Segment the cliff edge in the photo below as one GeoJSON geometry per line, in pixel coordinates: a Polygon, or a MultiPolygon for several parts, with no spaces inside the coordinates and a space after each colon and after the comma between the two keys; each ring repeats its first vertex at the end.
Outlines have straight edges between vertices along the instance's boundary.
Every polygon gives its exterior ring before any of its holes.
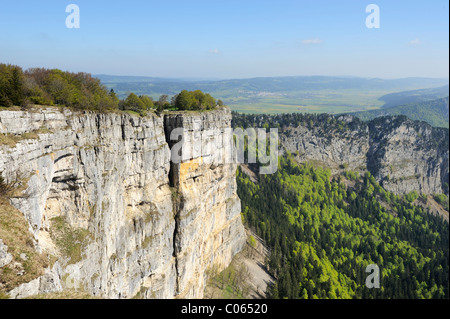
{"type": "Polygon", "coordinates": [[[204,160],[210,155],[232,152],[224,143],[229,138],[226,128],[231,126],[231,112],[225,108],[207,112],[189,112],[141,117],[122,113],[77,112],[66,109],[44,108],[30,111],[0,111],[0,171],[6,181],[21,180],[24,190],[11,196],[10,203],[24,215],[27,222],[35,250],[46,255],[48,265],[43,275],[6,292],[12,298],[22,298],[42,293],[75,289],[103,298],[202,298],[209,270],[213,267],[223,269],[230,263],[233,256],[242,249],[246,239],[240,216],[240,201],[236,192],[236,164],[217,165],[204,160]],[[185,152],[190,143],[201,145],[210,142],[214,147],[210,154],[202,153],[198,156],[183,154],[183,162],[172,163],[170,134],[174,128],[182,128],[186,132],[181,152],[185,152]],[[216,133],[212,136],[203,133],[213,127],[216,133]]]}

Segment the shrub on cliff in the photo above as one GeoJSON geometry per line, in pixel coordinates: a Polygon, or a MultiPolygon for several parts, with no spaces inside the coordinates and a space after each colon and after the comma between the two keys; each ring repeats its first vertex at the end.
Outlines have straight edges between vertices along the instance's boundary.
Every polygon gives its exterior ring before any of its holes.
{"type": "Polygon", "coordinates": [[[191,110],[212,110],[218,105],[223,106],[223,101],[217,101],[209,94],[199,90],[193,91],[184,90],[179,94],[174,96],[170,103],[168,95],[161,95],[160,99],[154,102],[150,97],[131,93],[123,100],[119,100],[113,89],[109,90],[96,78],[87,73],[77,73],[65,72],[57,69],[33,68],[24,71],[19,66],[0,64],[0,106],[6,107],[17,106],[24,106],[31,104],[69,107],[87,110],[105,111],[118,109],[132,111],[145,115],[148,110],[155,109],[160,112],[166,109],[191,110]]]}
{"type": "Polygon", "coordinates": [[[130,93],[126,99],[119,102],[119,108],[120,110],[131,111],[139,113],[141,116],[145,116],[147,113],[147,111],[154,108],[154,104],[152,99],[150,97],[146,96],[139,96],[139,97],[135,94],[134,93],[130,93]]]}
{"type": "Polygon", "coordinates": [[[130,93],[126,99],[120,103],[120,108],[124,110],[130,110],[138,112],[141,111],[145,110],[145,105],[141,99],[136,95],[134,93],[130,93]]]}
{"type": "Polygon", "coordinates": [[[103,111],[108,110],[117,109],[118,105],[118,100],[101,84],[99,79],[93,78],[90,74],[84,73],[76,73],[64,72],[58,69],[32,68],[24,72],[20,67],[11,65],[0,64],[0,106],[9,107],[14,105],[18,106],[22,106],[30,103],[44,105],[57,105],[77,108],[103,111]]]}
{"type": "Polygon", "coordinates": [[[52,70],[40,69],[31,69],[26,72],[28,79],[27,83],[28,97],[30,101],[35,103],[44,102],[49,102],[53,104],[84,109],[99,110],[105,110],[116,109],[118,105],[117,101],[100,82],[100,80],[92,77],[89,73],[75,73],[65,72],[56,69],[52,70]]]}
{"type": "Polygon", "coordinates": [[[210,94],[206,93],[206,94],[199,90],[191,91],[184,90],[175,98],[175,107],[181,110],[210,110],[215,108],[217,104],[214,98],[210,94]]]}
{"type": "Polygon", "coordinates": [[[0,106],[4,106],[9,107],[15,105],[19,106],[23,104],[25,99],[25,93],[24,86],[25,78],[23,72],[21,68],[13,65],[0,64],[0,106]]]}

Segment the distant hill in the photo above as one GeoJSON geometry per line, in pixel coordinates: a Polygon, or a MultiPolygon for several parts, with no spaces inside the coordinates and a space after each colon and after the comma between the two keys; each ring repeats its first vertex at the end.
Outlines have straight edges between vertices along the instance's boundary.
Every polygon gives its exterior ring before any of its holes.
{"type": "Polygon", "coordinates": [[[374,119],[381,116],[390,115],[404,115],[413,120],[417,120],[424,121],[435,127],[440,127],[449,128],[449,97],[447,97],[434,100],[414,103],[410,103],[393,107],[361,112],[352,113],[352,115],[356,116],[365,121],[374,119]]]}
{"type": "Polygon", "coordinates": [[[186,79],[179,79],[148,77],[128,76],[95,75],[105,84],[114,84],[118,90],[130,90],[133,88],[138,91],[144,88],[148,91],[148,94],[171,94],[176,93],[183,89],[193,89],[198,88],[203,91],[226,91],[230,90],[245,91],[250,91],[285,92],[303,90],[328,90],[355,89],[388,90],[392,91],[399,90],[409,90],[412,88],[430,88],[448,83],[448,79],[420,78],[388,79],[370,78],[344,77],[320,76],[300,76],[278,77],[264,77],[244,79],[236,79],[212,81],[198,81],[186,79]]]}
{"type": "Polygon", "coordinates": [[[383,107],[388,108],[396,106],[401,105],[420,102],[429,101],[449,96],[449,84],[444,86],[435,88],[431,88],[415,90],[406,91],[395,93],[388,94],[378,98],[385,103],[383,107]]]}
{"type": "Polygon", "coordinates": [[[103,84],[118,83],[140,83],[144,82],[149,83],[163,83],[167,82],[180,81],[181,83],[181,80],[172,79],[166,78],[150,77],[140,76],[125,76],[105,75],[94,75],[94,77],[98,78],[103,84]]]}
{"type": "Polygon", "coordinates": [[[156,99],[161,95],[165,94],[172,96],[183,90],[193,91],[198,90],[208,93],[221,100],[233,110],[245,113],[288,113],[295,112],[318,113],[340,113],[366,110],[371,107],[381,107],[386,103],[378,99],[388,94],[401,91],[422,89],[448,85],[448,79],[418,78],[390,79],[325,76],[300,76],[278,77],[266,77],[243,79],[216,80],[169,79],[146,77],[133,77],[98,75],[97,77],[109,88],[114,90],[120,98],[124,98],[131,92],[141,95],[148,95],[156,99]]]}
{"type": "Polygon", "coordinates": [[[97,78],[104,84],[115,83],[141,83],[145,82],[146,83],[169,83],[167,82],[173,83],[196,82],[209,81],[213,81],[212,79],[190,78],[166,78],[158,77],[136,76],[126,76],[110,75],[98,74],[93,76],[97,78]]]}

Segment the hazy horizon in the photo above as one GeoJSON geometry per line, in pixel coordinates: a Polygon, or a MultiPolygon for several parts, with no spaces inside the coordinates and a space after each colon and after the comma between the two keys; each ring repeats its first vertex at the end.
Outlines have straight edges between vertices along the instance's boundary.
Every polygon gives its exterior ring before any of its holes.
{"type": "Polygon", "coordinates": [[[127,77],[142,78],[149,78],[169,80],[174,80],[197,81],[201,80],[204,81],[217,81],[240,80],[250,79],[269,78],[285,78],[308,77],[319,77],[342,78],[350,78],[373,79],[391,80],[414,79],[414,78],[421,79],[450,80],[450,77],[423,77],[419,76],[397,77],[390,78],[386,77],[373,77],[363,76],[341,75],[312,74],[310,75],[280,75],[264,76],[264,75],[253,77],[241,77],[219,78],[192,77],[168,77],[147,75],[113,74],[91,74],[95,76],[127,77]]]}

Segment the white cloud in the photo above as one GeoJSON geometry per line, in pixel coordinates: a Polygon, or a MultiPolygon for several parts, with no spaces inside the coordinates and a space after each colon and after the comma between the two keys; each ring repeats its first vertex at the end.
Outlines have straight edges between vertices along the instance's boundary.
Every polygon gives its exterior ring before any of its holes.
{"type": "Polygon", "coordinates": [[[410,45],[420,45],[421,43],[421,42],[417,37],[416,39],[409,42],[410,45]]]}
{"type": "Polygon", "coordinates": [[[214,54],[218,54],[221,52],[217,49],[213,49],[208,51],[210,52],[208,53],[214,54]]]}
{"type": "Polygon", "coordinates": [[[302,41],[302,44],[320,44],[324,41],[318,38],[313,38],[315,39],[306,39],[302,41]]]}

